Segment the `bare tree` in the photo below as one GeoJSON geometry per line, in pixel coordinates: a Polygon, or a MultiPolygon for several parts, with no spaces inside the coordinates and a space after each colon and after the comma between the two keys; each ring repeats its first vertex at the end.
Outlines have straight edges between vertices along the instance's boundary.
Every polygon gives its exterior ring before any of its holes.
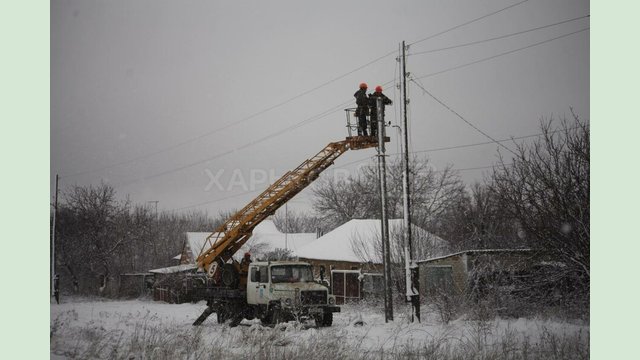
{"type": "Polygon", "coordinates": [[[574,114],[572,121],[564,120],[560,123],[559,130],[552,130],[553,120],[541,121],[542,137],[531,145],[518,145],[517,150],[518,157],[509,166],[503,159],[500,168],[493,173],[491,188],[509,216],[518,222],[521,236],[526,237],[534,248],[549,253],[566,264],[561,275],[574,277],[588,291],[590,271],[590,232],[589,223],[590,205],[589,166],[590,156],[589,125],[574,114]]]}
{"type": "Polygon", "coordinates": [[[448,207],[446,211],[439,218],[433,229],[444,238],[448,240],[453,249],[460,251],[474,249],[497,248],[519,248],[527,245],[526,239],[520,238],[517,234],[517,222],[504,212],[499,199],[486,184],[474,183],[464,195],[457,198],[455,203],[448,207]]]}
{"type": "Polygon", "coordinates": [[[63,214],[67,216],[61,222],[62,241],[60,241],[62,253],[61,258],[64,268],[68,269],[74,279],[74,283],[81,280],[80,273],[85,281],[93,278],[93,284],[100,294],[104,293],[113,274],[112,268],[114,258],[123,246],[127,238],[127,229],[119,224],[128,207],[128,203],[118,203],[115,198],[115,191],[110,185],[100,184],[102,185],[85,187],[75,186],[69,191],[64,194],[63,214]]]}
{"type": "MultiPolygon", "coordinates": [[[[322,177],[313,187],[314,202],[313,206],[325,228],[334,228],[351,219],[358,218],[380,218],[380,199],[377,166],[364,166],[354,175],[345,180],[336,180],[322,177]]],[[[410,175],[412,192],[411,197],[413,222],[426,229],[442,214],[457,201],[456,199],[464,194],[464,186],[458,175],[449,167],[439,170],[434,169],[426,158],[413,157],[410,162],[410,175]]],[[[388,164],[388,218],[402,218],[402,174],[403,168],[401,160],[398,159],[388,164]]]]}
{"type": "Polygon", "coordinates": [[[292,211],[290,210],[286,212],[281,208],[273,217],[273,221],[275,225],[281,232],[288,233],[314,233],[320,225],[320,220],[317,216],[304,212],[292,211]]]}
{"type": "Polygon", "coordinates": [[[59,208],[56,230],[56,263],[61,272],[61,288],[66,291],[71,290],[86,294],[114,295],[117,289],[117,282],[113,281],[121,273],[144,272],[154,268],[175,265],[174,257],[181,252],[187,231],[209,231],[214,228],[214,223],[206,214],[195,212],[185,214],[165,213],[157,213],[148,206],[132,205],[127,201],[117,201],[115,190],[109,185],[102,184],[97,186],[73,186],[65,192],[59,208]]]}
{"type": "Polygon", "coordinates": [[[288,249],[278,248],[273,249],[273,250],[266,253],[261,257],[261,261],[275,261],[292,260],[295,258],[293,255],[292,251],[288,249]]]}

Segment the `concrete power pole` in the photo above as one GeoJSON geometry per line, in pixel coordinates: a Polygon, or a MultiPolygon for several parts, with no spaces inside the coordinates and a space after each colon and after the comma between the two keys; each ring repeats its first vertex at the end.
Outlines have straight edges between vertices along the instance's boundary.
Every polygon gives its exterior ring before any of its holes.
{"type": "Polygon", "coordinates": [[[381,216],[381,236],[383,244],[383,258],[384,276],[385,298],[385,322],[393,321],[393,302],[391,280],[391,268],[390,255],[389,234],[387,212],[387,201],[386,197],[387,193],[386,182],[386,168],[384,135],[385,126],[382,113],[382,99],[378,96],[376,105],[377,109],[378,135],[378,170],[380,182],[381,216]]]}
{"type": "Polygon", "coordinates": [[[406,63],[406,48],[404,40],[402,43],[402,62],[403,84],[403,146],[403,163],[404,167],[403,176],[403,190],[404,194],[403,198],[404,218],[404,244],[405,266],[406,292],[407,300],[411,302],[412,308],[412,312],[411,321],[414,321],[414,315],[420,323],[420,307],[418,286],[418,267],[412,260],[413,248],[412,244],[410,191],[409,170],[408,131],[407,108],[408,101],[406,95],[406,84],[407,80],[406,63]]]}

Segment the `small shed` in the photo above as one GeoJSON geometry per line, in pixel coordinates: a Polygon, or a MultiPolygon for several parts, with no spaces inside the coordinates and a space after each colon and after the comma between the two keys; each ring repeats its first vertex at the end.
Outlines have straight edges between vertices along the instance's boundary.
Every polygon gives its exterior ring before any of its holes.
{"type": "Polygon", "coordinates": [[[554,260],[550,255],[527,249],[487,249],[485,250],[469,250],[417,262],[420,273],[420,295],[428,302],[437,302],[455,297],[460,301],[465,300],[475,302],[491,303],[497,308],[501,308],[514,314],[526,312],[528,307],[534,303],[546,306],[562,301],[561,287],[552,279],[564,270],[566,264],[554,260]]]}
{"type": "Polygon", "coordinates": [[[150,292],[153,286],[154,278],[154,274],[148,272],[146,273],[124,273],[119,275],[119,288],[118,293],[120,297],[130,298],[134,298],[146,295],[150,292]]]}
{"type": "Polygon", "coordinates": [[[196,265],[192,264],[182,264],[180,265],[149,270],[149,273],[153,274],[155,280],[153,286],[153,297],[155,301],[162,301],[172,303],[180,303],[185,301],[189,301],[188,294],[188,287],[186,274],[193,273],[196,271],[196,265]]]}

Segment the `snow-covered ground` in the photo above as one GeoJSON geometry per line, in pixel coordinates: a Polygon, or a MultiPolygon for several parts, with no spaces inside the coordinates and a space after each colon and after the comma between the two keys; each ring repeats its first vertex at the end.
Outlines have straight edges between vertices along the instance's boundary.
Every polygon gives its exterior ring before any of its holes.
{"type": "Polygon", "coordinates": [[[489,321],[475,321],[460,319],[445,325],[438,322],[436,314],[427,310],[423,311],[421,323],[410,323],[406,314],[408,308],[399,305],[395,310],[395,321],[386,323],[381,307],[348,305],[335,315],[333,327],[327,328],[316,328],[312,321],[308,324],[287,323],[273,327],[262,327],[258,321],[245,321],[235,328],[217,324],[213,315],[198,328],[191,325],[204,309],[204,304],[170,304],[148,300],[106,301],[80,299],[71,300],[51,306],[51,358],[179,359],[240,358],[283,359],[303,358],[307,359],[396,358],[556,358],[589,358],[589,325],[578,322],[555,321],[547,319],[496,319],[489,321]]]}

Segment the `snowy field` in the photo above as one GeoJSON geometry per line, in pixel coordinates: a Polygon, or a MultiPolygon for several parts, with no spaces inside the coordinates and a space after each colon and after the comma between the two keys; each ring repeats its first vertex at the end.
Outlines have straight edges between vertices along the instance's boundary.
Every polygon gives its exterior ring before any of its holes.
{"type": "Polygon", "coordinates": [[[408,308],[403,305],[395,307],[395,321],[385,323],[381,307],[345,305],[340,313],[335,314],[333,327],[328,328],[316,328],[313,322],[302,324],[292,322],[274,327],[264,327],[257,321],[243,321],[241,325],[235,328],[217,324],[214,314],[200,327],[190,325],[204,310],[204,303],[175,305],[147,300],[107,301],[81,299],[67,300],[59,305],[51,304],[50,345],[52,359],[246,359],[394,359],[398,358],[421,359],[589,359],[589,325],[578,322],[556,321],[549,319],[494,319],[490,321],[472,321],[461,318],[446,325],[439,322],[436,314],[424,309],[421,323],[409,323],[406,314],[408,308]]]}

